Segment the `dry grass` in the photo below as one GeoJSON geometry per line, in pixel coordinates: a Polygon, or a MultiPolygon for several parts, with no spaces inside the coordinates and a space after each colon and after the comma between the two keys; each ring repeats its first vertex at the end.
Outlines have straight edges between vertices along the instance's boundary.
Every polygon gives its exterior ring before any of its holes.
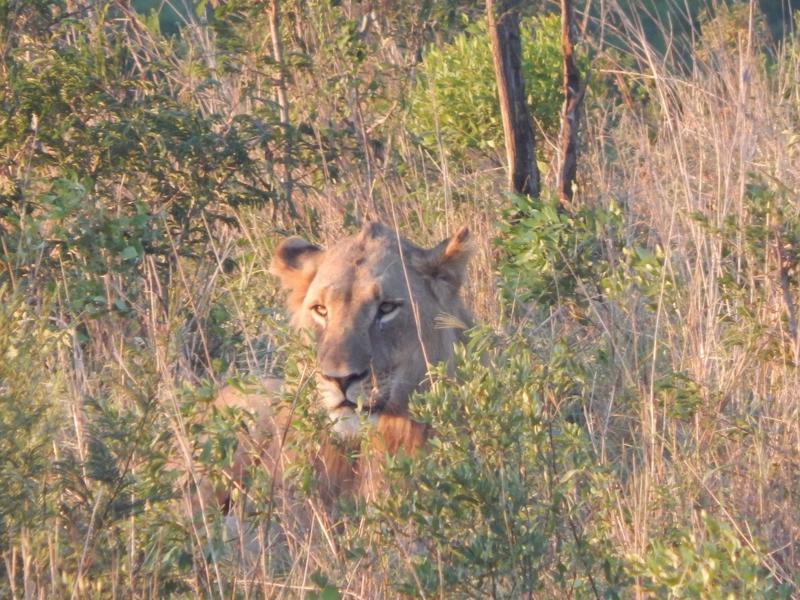
{"type": "Polygon", "coordinates": [[[800,406],[796,400],[798,335],[786,326],[794,317],[795,291],[783,285],[777,247],[788,242],[780,237],[781,222],[768,223],[753,244],[763,249],[761,264],[748,247],[747,228],[755,225],[747,187],[758,176],[788,193],[775,201],[792,203],[800,186],[800,153],[795,136],[799,116],[797,48],[788,45],[779,52],[772,75],[767,77],[752,21],[731,40],[708,32],[687,76],[679,76],[644,50],[638,57],[642,78],[649,79],[655,123],[634,111],[619,115],[620,123],[608,133],[599,122],[588,127],[617,154],[612,160],[602,155],[588,160],[599,167],[591,180],[599,198],[619,198],[627,208],[633,236],[644,232],[664,253],[661,281],[673,283],[684,291],[676,303],[664,293],[653,318],[641,323],[636,305],[621,306],[606,324],[623,339],[640,343],[648,350],[624,370],[638,375],[638,384],[644,400],[638,415],[613,415],[609,428],[632,430],[632,446],[638,449],[620,481],[619,543],[640,554],[666,524],[689,523],[702,507],[724,516],[746,544],[755,546],[769,539],[764,565],[779,578],[792,580],[798,569],[797,470],[800,460],[800,406]],[[662,361],[700,383],[703,391],[702,408],[687,427],[676,426],[657,397],[656,378],[662,361]],[[744,292],[737,299],[723,293],[725,277],[734,279],[744,292]],[[732,221],[741,224],[732,240],[714,232],[732,221]]]}

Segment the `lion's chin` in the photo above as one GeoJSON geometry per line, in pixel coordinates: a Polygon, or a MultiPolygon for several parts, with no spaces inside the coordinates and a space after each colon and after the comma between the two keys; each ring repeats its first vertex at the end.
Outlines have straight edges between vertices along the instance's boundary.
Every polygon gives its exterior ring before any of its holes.
{"type": "Polygon", "coordinates": [[[364,423],[377,422],[379,415],[384,412],[387,402],[378,389],[374,388],[366,395],[363,389],[353,390],[352,397],[348,398],[334,390],[322,388],[320,398],[323,406],[333,424],[332,431],[341,437],[350,437],[360,435],[364,423]]]}
{"type": "Polygon", "coordinates": [[[367,403],[363,403],[359,404],[348,399],[343,399],[336,407],[336,409],[349,409],[355,413],[361,412],[364,414],[378,414],[384,411],[384,402],[371,401],[367,403]]]}
{"type": "Polygon", "coordinates": [[[365,421],[372,423],[378,419],[378,413],[363,413],[359,414],[352,403],[344,402],[338,407],[328,412],[328,415],[332,422],[332,431],[337,435],[346,438],[359,436],[365,421]]]}

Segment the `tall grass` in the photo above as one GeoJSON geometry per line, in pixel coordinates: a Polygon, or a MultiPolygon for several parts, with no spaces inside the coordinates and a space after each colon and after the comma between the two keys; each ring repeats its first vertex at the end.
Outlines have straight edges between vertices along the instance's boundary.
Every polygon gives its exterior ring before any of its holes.
{"type": "Polygon", "coordinates": [[[754,4],[721,16],[707,25],[689,66],[684,72],[655,57],[635,24],[623,21],[623,34],[635,41],[638,77],[647,78],[652,119],[627,110],[611,133],[615,159],[604,158],[593,182],[601,197],[618,198],[627,207],[632,235],[645,236],[663,257],[656,308],[643,321],[638,304],[622,306],[604,322],[612,333],[643,350],[623,369],[637,378],[621,386],[636,385],[640,400],[637,413],[604,420],[609,428],[631,432],[634,451],[626,462],[620,505],[620,543],[639,555],[670,526],[689,522],[700,538],[704,534],[698,511],[704,509],[720,516],[748,547],[765,543],[762,562],[775,576],[789,581],[796,576],[796,478],[793,472],[798,459],[799,408],[793,391],[797,384],[796,290],[791,286],[798,181],[796,130],[800,108],[797,85],[798,53],[793,41],[766,58],[754,4]],[[675,423],[670,404],[681,401],[680,390],[658,389],[665,370],[681,374],[693,384],[686,393],[697,394],[698,409],[688,421],[675,423]]]}
{"type": "MultiPolygon", "coordinates": [[[[553,595],[642,597],[800,594],[800,404],[797,399],[800,340],[797,329],[800,162],[800,52],[795,38],[771,47],[752,2],[703,25],[686,51],[661,56],[629,13],[613,9],[596,28],[624,49],[594,48],[597,85],[588,97],[579,170],[579,202],[600,217],[535,217],[543,249],[536,259],[571,285],[553,288],[550,305],[534,302],[524,276],[513,282],[489,275],[512,253],[507,238],[496,239],[507,199],[501,165],[447,148],[439,135],[430,147],[412,134],[403,108],[426,37],[407,13],[361,13],[358,6],[310,6],[284,21],[285,36],[309,62],[292,70],[289,91],[296,132],[293,202],[302,218],[292,219],[279,195],[264,206],[224,206],[222,221],[196,213],[202,242],[188,254],[169,238],[164,254],[141,253],[128,271],[106,269],[91,280],[98,310],[74,309],[84,266],[44,244],[59,220],[37,206],[47,181],[64,173],[44,160],[36,126],[20,139],[5,179],[20,182],[22,202],[0,216],[2,267],[0,274],[0,594],[17,598],[210,596],[215,597],[393,597],[401,591],[415,595],[553,595]],[[434,243],[462,224],[470,225],[476,249],[466,294],[478,320],[495,331],[476,334],[474,345],[504,369],[491,386],[477,376],[485,367],[464,357],[461,381],[435,385],[420,413],[439,424],[443,442],[422,466],[396,465],[436,490],[437,478],[452,484],[464,464],[485,479],[474,537],[498,515],[514,520],[471,563],[434,539],[428,516],[455,539],[462,524],[423,486],[380,507],[342,507],[336,524],[314,496],[313,473],[302,461],[286,475],[292,485],[274,486],[269,473],[256,473],[231,516],[196,493],[203,480],[224,481],[242,414],[215,414],[208,404],[229,378],[246,387],[271,374],[286,375],[285,401],[299,408],[297,447],[309,454],[316,445],[311,356],[286,326],[276,285],[267,272],[271,252],[281,235],[298,229],[323,241],[337,239],[363,216],[379,217],[420,243],[434,243]],[[456,388],[482,398],[473,411],[497,436],[464,433],[439,410],[462,398],[456,388]],[[482,448],[507,469],[496,485],[525,484],[514,502],[494,493],[494,471],[466,449],[482,448]],[[527,525],[548,533],[521,556],[505,554],[527,525]],[[531,425],[514,440],[501,440],[506,416],[531,425]],[[569,263],[579,244],[591,244],[592,265],[569,263]],[[544,225],[560,232],[557,244],[544,239],[544,225]],[[424,512],[415,515],[402,503],[409,497],[424,512]],[[486,390],[512,400],[492,404],[486,390]]],[[[204,116],[223,115],[212,130],[232,128],[236,116],[270,113],[274,66],[266,56],[267,19],[256,6],[236,21],[236,36],[187,11],[180,38],[165,38],[120,3],[104,14],[95,3],[78,3],[97,45],[111,31],[134,58],[130,69],[204,116]]],[[[257,168],[272,169],[266,145],[247,149],[257,168]]],[[[122,179],[114,189],[121,199],[139,192],[122,179]]],[[[62,45],[75,39],[67,23],[62,45]]]]}

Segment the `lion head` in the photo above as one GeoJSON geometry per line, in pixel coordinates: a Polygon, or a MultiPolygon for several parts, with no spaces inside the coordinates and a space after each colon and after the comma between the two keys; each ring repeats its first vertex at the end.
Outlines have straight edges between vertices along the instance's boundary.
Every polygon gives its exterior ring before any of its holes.
{"type": "Polygon", "coordinates": [[[359,413],[371,417],[407,414],[409,395],[424,382],[430,364],[449,360],[453,354],[453,346],[470,320],[459,295],[469,255],[468,230],[464,227],[454,236],[429,249],[418,247],[381,223],[369,222],[356,235],[342,239],[325,250],[298,237],[287,238],[276,250],[271,268],[288,292],[287,304],[295,327],[312,332],[316,341],[318,391],[320,402],[334,423],[334,430],[345,435],[356,433],[362,420],[359,413]]]}

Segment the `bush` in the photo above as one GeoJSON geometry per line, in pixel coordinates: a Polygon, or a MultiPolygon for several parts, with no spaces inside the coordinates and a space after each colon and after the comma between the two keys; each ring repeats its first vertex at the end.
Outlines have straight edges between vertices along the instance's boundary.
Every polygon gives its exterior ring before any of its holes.
{"type": "MultiPolygon", "coordinates": [[[[514,302],[534,302],[540,305],[553,306],[564,300],[584,305],[589,301],[601,297],[620,300],[634,293],[641,295],[649,306],[653,307],[661,291],[661,267],[664,259],[659,247],[652,249],[640,243],[630,242],[625,238],[625,220],[621,209],[614,201],[607,207],[582,207],[574,214],[565,213],[554,200],[535,201],[525,196],[513,196],[513,207],[506,212],[496,244],[505,255],[500,264],[501,284],[507,298],[514,302]]],[[[666,292],[673,290],[671,282],[666,280],[663,284],[666,292]]]]}
{"type": "Polygon", "coordinates": [[[742,545],[738,535],[729,525],[702,511],[700,515],[700,531],[695,533],[684,528],[677,529],[663,539],[652,542],[644,557],[630,557],[630,573],[642,579],[642,589],[659,597],[682,598],[777,598],[790,596],[790,588],[779,586],[770,579],[768,571],[762,565],[758,554],[754,549],[742,545]]]}
{"type": "Polygon", "coordinates": [[[64,277],[75,292],[70,299],[75,314],[124,308],[124,294],[108,299],[100,279],[107,273],[122,276],[122,287],[135,286],[141,263],[149,255],[165,275],[177,256],[197,257],[206,251],[211,230],[220,223],[234,223],[231,207],[280,203],[280,193],[258,154],[283,135],[277,112],[227,116],[210,112],[199,102],[177,97],[173,82],[163,74],[159,46],[138,49],[152,54],[143,62],[126,43],[125,21],[108,17],[101,25],[53,19],[48,27],[31,20],[30,29],[11,29],[18,37],[10,36],[6,67],[0,75],[0,161],[11,166],[0,173],[0,230],[5,240],[0,256],[16,269],[14,275],[23,280],[34,270],[46,281],[64,277]]]}
{"type": "MultiPolygon", "coordinates": [[[[410,98],[410,127],[430,145],[436,144],[436,131],[439,131],[446,150],[458,154],[473,149],[491,153],[503,149],[503,129],[499,108],[491,49],[486,21],[483,19],[470,25],[450,43],[440,48],[431,48],[425,55],[419,71],[419,80],[410,98]]],[[[555,136],[559,128],[559,116],[563,100],[562,83],[562,55],[560,33],[560,17],[552,15],[524,20],[521,25],[523,70],[529,107],[534,118],[547,136],[555,136]]],[[[583,56],[579,61],[579,68],[584,72],[588,62],[583,56]]]]}
{"type": "MultiPolygon", "coordinates": [[[[390,532],[411,540],[414,551],[407,561],[386,570],[394,574],[395,588],[411,595],[474,597],[517,597],[566,588],[579,595],[592,595],[603,589],[613,598],[624,579],[619,562],[605,541],[603,521],[597,513],[606,504],[605,475],[597,463],[583,428],[554,413],[553,398],[563,401],[580,396],[568,354],[555,354],[548,362],[533,354],[523,339],[499,338],[485,329],[473,332],[468,347],[459,351],[455,382],[441,369],[430,392],[415,397],[412,409],[419,419],[431,424],[436,436],[418,462],[400,458],[394,462],[395,487],[374,523],[383,533],[380,544],[396,539],[390,532]]],[[[396,550],[372,550],[374,561],[396,556],[396,550]]]]}
{"type": "Polygon", "coordinates": [[[67,414],[57,404],[64,382],[48,373],[48,366],[60,350],[68,346],[69,336],[37,316],[18,296],[9,291],[7,286],[0,284],[0,552],[9,546],[9,539],[14,539],[27,527],[38,527],[40,523],[52,517],[55,511],[52,492],[43,483],[52,473],[52,441],[67,414]]]}

